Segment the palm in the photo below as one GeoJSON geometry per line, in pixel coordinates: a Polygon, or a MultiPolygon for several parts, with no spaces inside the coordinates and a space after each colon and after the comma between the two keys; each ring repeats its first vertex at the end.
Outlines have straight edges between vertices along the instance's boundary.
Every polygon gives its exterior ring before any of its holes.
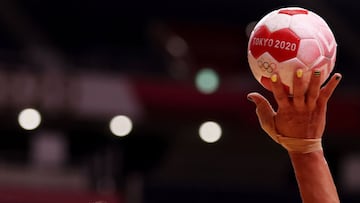
{"type": "Polygon", "coordinates": [[[274,118],[275,127],[278,133],[282,135],[287,137],[304,138],[320,138],[323,133],[325,126],[325,111],[320,109],[316,109],[312,111],[304,110],[306,111],[299,111],[293,108],[287,108],[285,109],[279,108],[274,118]]]}

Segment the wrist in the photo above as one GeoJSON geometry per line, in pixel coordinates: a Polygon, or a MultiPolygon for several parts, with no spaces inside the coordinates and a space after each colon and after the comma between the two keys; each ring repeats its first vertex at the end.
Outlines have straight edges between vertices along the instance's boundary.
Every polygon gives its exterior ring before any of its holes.
{"type": "Polygon", "coordinates": [[[288,152],[300,153],[305,154],[318,151],[322,151],[322,142],[321,138],[309,139],[311,138],[299,138],[287,137],[279,135],[277,136],[278,143],[284,147],[288,152]]]}
{"type": "Polygon", "coordinates": [[[324,157],[324,155],[323,150],[316,150],[318,151],[313,151],[308,153],[304,153],[292,151],[288,151],[289,156],[292,158],[302,158],[319,157],[324,157]]]}
{"type": "Polygon", "coordinates": [[[322,150],[320,151],[316,151],[308,153],[290,152],[288,152],[290,159],[294,166],[305,167],[307,167],[314,164],[316,165],[321,163],[327,165],[327,162],[324,155],[323,151],[322,150]]]}

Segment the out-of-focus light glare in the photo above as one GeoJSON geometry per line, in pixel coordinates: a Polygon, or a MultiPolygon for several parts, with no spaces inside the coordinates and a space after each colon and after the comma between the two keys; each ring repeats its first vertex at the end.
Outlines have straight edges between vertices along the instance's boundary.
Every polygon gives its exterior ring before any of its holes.
{"type": "Polygon", "coordinates": [[[166,44],[166,50],[174,57],[182,57],[186,54],[188,50],[188,46],[184,39],[181,38],[181,37],[174,35],[176,36],[171,36],[168,40],[166,44]]]}
{"type": "Polygon", "coordinates": [[[21,111],[18,116],[18,122],[21,127],[26,130],[33,130],[37,128],[40,125],[41,121],[41,116],[39,112],[39,111],[36,110],[31,108],[28,108],[21,111]]]}
{"type": "Polygon", "coordinates": [[[113,117],[110,122],[110,124],[109,126],[111,131],[114,135],[122,137],[127,135],[131,132],[133,125],[131,119],[128,117],[123,115],[120,115],[113,117]]]}
{"type": "Polygon", "coordinates": [[[208,68],[204,68],[204,69],[199,70],[197,74],[196,73],[195,84],[197,89],[201,92],[206,94],[210,94],[214,92],[218,89],[219,85],[219,77],[217,73],[212,69],[208,68]]]}
{"type": "Polygon", "coordinates": [[[252,31],[257,23],[257,21],[253,21],[249,23],[248,23],[245,29],[246,36],[249,38],[251,34],[252,31]]]}
{"type": "Polygon", "coordinates": [[[222,130],[220,125],[218,123],[211,121],[207,121],[200,125],[199,132],[200,137],[204,142],[211,143],[217,142],[220,138],[222,134],[222,130]]]}

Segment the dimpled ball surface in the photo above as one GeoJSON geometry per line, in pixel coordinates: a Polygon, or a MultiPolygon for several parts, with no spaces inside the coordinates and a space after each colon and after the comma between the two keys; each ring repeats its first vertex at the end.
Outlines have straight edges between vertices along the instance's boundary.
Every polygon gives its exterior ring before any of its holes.
{"type": "Polygon", "coordinates": [[[267,89],[271,91],[270,76],[276,72],[278,73],[283,83],[284,87],[289,94],[292,94],[293,90],[292,84],[295,71],[299,68],[303,69],[303,76],[308,86],[312,70],[317,69],[322,71],[320,76],[323,83],[328,78],[334,67],[336,58],[336,51],[337,43],[331,30],[323,18],[313,12],[303,8],[295,7],[289,7],[272,11],[263,17],[255,26],[250,36],[248,46],[248,61],[252,72],[256,79],[267,89]]]}

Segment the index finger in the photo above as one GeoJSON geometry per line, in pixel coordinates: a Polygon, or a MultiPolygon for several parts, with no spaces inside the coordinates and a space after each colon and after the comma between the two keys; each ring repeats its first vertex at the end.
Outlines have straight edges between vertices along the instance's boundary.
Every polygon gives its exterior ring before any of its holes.
{"type": "Polygon", "coordinates": [[[275,73],[271,76],[271,85],[272,91],[276,101],[277,102],[279,107],[286,107],[290,105],[288,95],[289,94],[285,91],[284,86],[281,81],[279,74],[275,73]]]}

